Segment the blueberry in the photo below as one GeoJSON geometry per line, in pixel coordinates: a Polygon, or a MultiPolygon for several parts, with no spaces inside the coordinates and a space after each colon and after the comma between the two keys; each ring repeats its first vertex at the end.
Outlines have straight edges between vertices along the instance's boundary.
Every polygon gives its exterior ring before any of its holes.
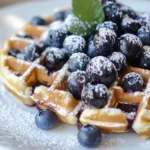
{"type": "Polygon", "coordinates": [[[97,51],[97,53],[98,55],[107,56],[111,54],[116,48],[117,42],[117,38],[116,34],[113,30],[105,28],[101,28],[97,33],[94,38],[94,44],[97,51]]]}
{"type": "Polygon", "coordinates": [[[120,24],[121,21],[123,16],[122,12],[120,10],[119,6],[115,3],[109,3],[103,7],[104,12],[105,14],[105,18],[107,21],[111,21],[117,23],[115,24],[120,24]]]}
{"type": "Polygon", "coordinates": [[[126,58],[122,53],[118,52],[113,52],[111,56],[109,56],[109,60],[114,64],[118,72],[120,72],[124,71],[124,70],[127,66],[127,59],[126,58]]]}
{"type": "Polygon", "coordinates": [[[63,46],[66,51],[67,56],[69,57],[74,53],[80,52],[84,52],[86,47],[86,42],[84,38],[80,36],[75,35],[71,35],[67,37],[66,36],[65,42],[64,40],[63,46]]]}
{"type": "Polygon", "coordinates": [[[142,26],[138,31],[138,36],[142,42],[144,46],[145,45],[149,45],[150,47],[150,25],[149,27],[147,26],[148,27],[142,26]]]}
{"type": "Polygon", "coordinates": [[[94,44],[93,40],[89,42],[87,49],[87,55],[91,58],[92,58],[97,56],[97,51],[94,44]]]}
{"type": "Polygon", "coordinates": [[[123,13],[124,16],[128,15],[130,18],[135,19],[137,18],[136,12],[130,7],[128,6],[124,6],[120,7],[120,9],[123,13]]]}
{"type": "Polygon", "coordinates": [[[101,0],[101,3],[103,7],[111,3],[116,3],[116,0],[101,0]]]}
{"type": "Polygon", "coordinates": [[[142,77],[140,77],[142,76],[134,72],[132,72],[127,74],[123,77],[121,84],[121,86],[125,92],[129,92],[142,91],[144,86],[144,82],[142,77]]]}
{"type": "Polygon", "coordinates": [[[45,67],[50,71],[57,70],[61,68],[62,68],[62,67],[66,61],[66,57],[64,51],[62,49],[51,47],[48,48],[44,51],[48,52],[46,53],[43,61],[45,67]]]}
{"type": "Polygon", "coordinates": [[[97,31],[102,28],[107,28],[112,30],[117,34],[118,33],[118,29],[117,24],[111,21],[106,21],[97,25],[96,30],[97,31]]]}
{"type": "Polygon", "coordinates": [[[42,52],[42,51],[38,45],[34,44],[30,44],[28,45],[24,48],[22,52],[24,54],[24,58],[27,62],[28,61],[32,62],[39,57],[42,52]]]}
{"type": "Polygon", "coordinates": [[[63,21],[64,19],[64,11],[59,11],[55,13],[54,16],[54,20],[56,21],[60,20],[63,21]]]}
{"type": "Polygon", "coordinates": [[[76,72],[71,73],[71,74],[68,79],[68,88],[69,90],[76,99],[79,100],[81,99],[81,93],[84,85],[86,84],[87,80],[87,75],[85,71],[81,71],[77,70],[76,72]]]}
{"type": "Polygon", "coordinates": [[[65,39],[67,35],[67,31],[66,27],[62,22],[58,21],[56,22],[51,23],[51,24],[48,30],[43,34],[42,41],[45,45],[45,47],[55,47],[62,48],[63,46],[64,39],[65,39]]]}
{"type": "Polygon", "coordinates": [[[58,119],[57,118],[57,117],[54,112],[53,112],[49,110],[40,110],[36,116],[35,117],[35,124],[36,124],[38,128],[45,130],[48,130],[52,128],[56,125],[58,119]]]}
{"type": "Polygon", "coordinates": [[[140,39],[136,36],[132,34],[125,34],[121,36],[120,39],[120,50],[129,60],[133,61],[135,59],[139,58],[139,57],[141,54],[143,50],[142,47],[142,43],[140,39]]]}
{"type": "Polygon", "coordinates": [[[68,9],[68,11],[67,9],[64,15],[66,19],[68,16],[68,15],[72,14],[72,9],[68,9]]]}
{"type": "Polygon", "coordinates": [[[89,63],[90,59],[86,54],[82,53],[75,53],[73,54],[72,54],[69,60],[69,65],[72,72],[74,71],[81,70],[85,71],[88,63],[89,63]]]}
{"type": "Polygon", "coordinates": [[[25,60],[25,55],[23,53],[19,53],[16,55],[16,59],[17,58],[21,60],[25,60]]]}
{"type": "Polygon", "coordinates": [[[17,54],[21,52],[17,49],[10,49],[8,55],[15,57],[17,57],[17,54]]]}
{"type": "Polygon", "coordinates": [[[131,33],[136,35],[138,30],[141,26],[139,22],[138,21],[128,17],[126,17],[122,20],[121,25],[121,27],[122,33],[131,33]]]}
{"type": "Polygon", "coordinates": [[[33,17],[30,23],[33,25],[46,25],[46,24],[45,20],[38,16],[34,16],[36,17],[33,17]]]}
{"type": "Polygon", "coordinates": [[[83,88],[81,96],[83,101],[84,100],[89,106],[93,106],[97,108],[101,108],[105,106],[107,104],[108,100],[108,90],[106,86],[102,84],[100,84],[92,85],[91,83],[87,83],[89,84],[85,84],[87,85],[83,88]]]}
{"type": "Polygon", "coordinates": [[[87,66],[86,71],[89,79],[91,83],[99,83],[103,84],[107,86],[109,86],[116,80],[117,76],[117,72],[116,68],[112,62],[108,59],[102,56],[98,56],[91,59],[91,60],[87,66]]]}
{"type": "Polygon", "coordinates": [[[94,148],[99,146],[102,140],[102,135],[100,131],[94,126],[88,125],[84,126],[82,126],[79,131],[78,136],[78,140],[81,145],[88,148],[94,148]]]}
{"type": "Polygon", "coordinates": [[[144,51],[141,57],[140,58],[139,63],[140,67],[146,69],[150,69],[150,47],[149,46],[145,46],[143,47],[144,51]]]}

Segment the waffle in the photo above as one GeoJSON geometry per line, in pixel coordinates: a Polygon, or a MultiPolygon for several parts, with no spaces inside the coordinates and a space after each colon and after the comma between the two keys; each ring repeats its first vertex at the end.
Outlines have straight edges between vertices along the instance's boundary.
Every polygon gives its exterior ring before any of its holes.
{"type": "MultiPolygon", "coordinates": [[[[150,137],[150,81],[149,79],[150,75],[150,71],[142,69],[129,66],[124,73],[120,75],[116,81],[109,89],[109,100],[107,104],[104,108],[99,109],[90,107],[83,102],[77,102],[70,92],[68,92],[67,83],[68,76],[71,74],[69,67],[68,62],[59,70],[54,73],[50,76],[48,75],[48,71],[42,64],[43,55],[32,63],[21,60],[8,55],[9,50],[12,48],[22,50],[26,45],[39,42],[43,33],[47,30],[47,27],[39,26],[34,26],[28,23],[19,32],[25,33],[34,39],[24,38],[20,38],[14,35],[6,41],[0,52],[0,78],[6,88],[26,105],[32,106],[36,104],[39,108],[44,109],[49,109],[55,112],[61,121],[72,125],[76,125],[79,120],[84,125],[88,124],[97,126],[101,131],[106,133],[119,132],[124,132],[128,131],[129,127],[129,119],[133,119],[132,127],[137,134],[144,138],[150,137]],[[121,87],[120,82],[123,76],[130,72],[136,72],[142,76],[146,85],[144,91],[140,92],[130,93],[125,93],[121,87]],[[117,107],[119,104],[123,104],[136,105],[138,109],[136,113],[136,118],[132,118],[133,116],[132,112],[126,112],[117,107]],[[35,87],[35,90],[33,87],[37,83],[41,83],[41,85],[35,87]]],[[[48,22],[53,22],[52,16],[44,18],[48,22]]]]}
{"type": "Polygon", "coordinates": [[[137,68],[129,66],[123,74],[118,77],[118,79],[113,86],[109,89],[110,97],[108,103],[105,107],[100,109],[92,108],[86,106],[83,111],[80,117],[80,122],[83,124],[89,124],[97,126],[101,130],[104,132],[108,133],[117,132],[124,132],[128,131],[129,124],[128,119],[134,119],[132,127],[136,133],[140,135],[141,137],[146,138],[150,137],[150,110],[149,112],[150,106],[150,93],[149,95],[150,89],[150,81],[149,79],[150,75],[150,71],[139,68],[137,68]],[[120,81],[125,74],[129,73],[131,72],[135,72],[141,75],[143,79],[146,86],[144,90],[145,91],[139,92],[129,93],[125,93],[120,85],[120,81]],[[134,116],[132,116],[134,112],[125,112],[118,108],[118,104],[122,104],[137,105],[138,109],[136,113],[136,117],[135,119],[131,118],[134,116]]]}
{"type": "MultiPolygon", "coordinates": [[[[73,97],[67,90],[66,82],[68,77],[70,73],[68,63],[67,63],[59,70],[55,72],[48,76],[48,70],[42,65],[43,55],[44,51],[40,57],[33,62],[29,62],[22,60],[16,58],[8,55],[10,49],[17,49],[21,51],[24,47],[32,43],[38,43],[42,35],[46,30],[49,26],[34,26],[28,23],[18,33],[14,35],[6,41],[0,52],[0,78],[6,88],[9,91],[26,105],[31,106],[35,105],[37,103],[38,107],[44,109],[49,108],[54,111],[63,122],[70,124],[77,124],[77,117],[71,113],[74,108],[78,103],[73,97]],[[19,34],[23,32],[27,34],[27,35],[32,37],[34,39],[16,37],[19,34]],[[40,83],[40,85],[36,86],[37,83],[40,83]]],[[[54,19],[51,16],[43,18],[48,22],[50,22],[54,19]]]]}

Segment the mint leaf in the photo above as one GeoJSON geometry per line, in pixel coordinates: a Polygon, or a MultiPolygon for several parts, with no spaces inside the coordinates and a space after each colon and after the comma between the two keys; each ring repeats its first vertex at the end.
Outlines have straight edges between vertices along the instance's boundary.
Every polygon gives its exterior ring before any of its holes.
{"type": "Polygon", "coordinates": [[[65,23],[65,24],[69,32],[75,34],[75,35],[86,36],[90,36],[95,30],[96,25],[95,22],[93,22],[89,23],[85,21],[81,21],[80,19],[73,15],[70,15],[66,18],[65,23]]]}
{"type": "Polygon", "coordinates": [[[105,21],[104,20],[104,14],[103,9],[99,1],[100,0],[72,0],[73,11],[74,15],[80,19],[80,20],[88,22],[94,22],[94,21],[98,23],[105,21]]]}

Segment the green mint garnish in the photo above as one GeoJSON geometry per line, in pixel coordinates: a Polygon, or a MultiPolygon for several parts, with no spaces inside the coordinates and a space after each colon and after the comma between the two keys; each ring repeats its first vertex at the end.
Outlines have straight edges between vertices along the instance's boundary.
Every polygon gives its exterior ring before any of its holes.
{"type": "Polygon", "coordinates": [[[72,0],[73,12],[74,15],[70,16],[70,18],[68,18],[68,22],[66,19],[66,23],[69,31],[74,34],[83,36],[87,36],[91,35],[94,31],[97,24],[103,22],[104,20],[104,14],[103,9],[99,1],[100,0],[72,0]]]}
{"type": "Polygon", "coordinates": [[[78,17],[81,21],[92,22],[96,21],[98,23],[102,22],[103,20],[104,22],[104,14],[103,9],[101,5],[99,0],[72,0],[73,12],[76,17],[78,17]]]}

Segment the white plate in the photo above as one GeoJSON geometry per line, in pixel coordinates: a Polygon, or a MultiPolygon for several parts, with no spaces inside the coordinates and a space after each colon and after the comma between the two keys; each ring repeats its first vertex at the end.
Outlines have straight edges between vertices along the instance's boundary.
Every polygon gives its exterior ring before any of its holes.
{"type": "MultiPolygon", "coordinates": [[[[43,149],[46,150],[48,149],[53,150],[66,150],[85,149],[78,143],[77,138],[77,128],[67,125],[60,123],[56,128],[49,131],[42,131],[37,128],[34,123],[34,117],[37,110],[34,108],[27,107],[22,104],[17,100],[10,94],[0,85],[0,146],[0,150],[4,149],[5,150],[32,150],[30,149],[39,150],[43,149]]],[[[46,1],[38,1],[27,3],[19,4],[4,8],[0,10],[0,44],[2,44],[10,35],[16,31],[28,20],[34,15],[38,15],[51,14],[54,9],[60,7],[65,7],[70,5],[70,0],[54,0],[46,1]]],[[[139,137],[134,133],[125,133],[121,134],[117,134],[103,135],[103,140],[101,146],[97,149],[102,150],[123,150],[132,149],[139,150],[143,149],[145,150],[149,150],[150,146],[150,140],[144,140],[139,137]]],[[[138,4],[132,1],[132,3],[128,3],[128,5],[132,5],[137,10],[142,11],[148,9],[147,5],[150,6],[150,2],[146,1],[138,4]]],[[[125,2],[130,2],[126,0],[125,2]]]]}

